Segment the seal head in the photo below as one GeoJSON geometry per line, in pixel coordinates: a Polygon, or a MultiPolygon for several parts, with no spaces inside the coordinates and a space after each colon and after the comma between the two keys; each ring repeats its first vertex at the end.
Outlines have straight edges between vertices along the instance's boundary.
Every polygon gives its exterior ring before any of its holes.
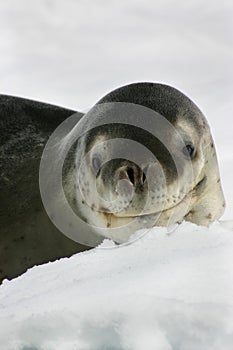
{"type": "Polygon", "coordinates": [[[100,234],[120,242],[127,240],[130,234],[136,230],[144,227],[161,226],[168,226],[186,220],[201,225],[208,225],[222,215],[225,205],[220,180],[216,154],[210,130],[204,115],[196,105],[187,97],[175,88],[163,84],[147,83],[136,83],[115,90],[104,97],[82,118],[82,135],[79,139],[75,157],[76,166],[65,184],[67,196],[75,211],[100,234]],[[75,192],[69,189],[69,183],[75,181],[77,184],[75,192]]]}

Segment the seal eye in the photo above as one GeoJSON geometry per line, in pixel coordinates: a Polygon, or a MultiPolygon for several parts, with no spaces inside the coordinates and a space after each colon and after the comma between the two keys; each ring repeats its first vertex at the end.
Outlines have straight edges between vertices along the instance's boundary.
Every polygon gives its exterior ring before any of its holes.
{"type": "Polygon", "coordinates": [[[188,143],[183,149],[183,153],[187,156],[191,158],[193,158],[194,154],[194,150],[195,150],[193,145],[192,143],[188,143]]]}
{"type": "Polygon", "coordinates": [[[99,171],[101,166],[102,161],[101,163],[101,159],[98,154],[95,154],[92,159],[92,166],[94,170],[96,173],[96,175],[99,171]]]}

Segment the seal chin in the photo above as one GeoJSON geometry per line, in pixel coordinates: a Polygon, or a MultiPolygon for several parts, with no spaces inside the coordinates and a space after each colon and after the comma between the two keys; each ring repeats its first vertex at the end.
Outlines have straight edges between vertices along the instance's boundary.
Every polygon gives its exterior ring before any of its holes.
{"type": "Polygon", "coordinates": [[[167,206],[162,209],[149,213],[142,212],[128,215],[126,211],[123,215],[120,213],[113,213],[107,208],[102,207],[99,211],[100,215],[104,216],[104,220],[107,228],[123,226],[123,225],[135,220],[142,222],[155,222],[150,226],[165,226],[175,223],[179,223],[189,212],[196,197],[197,193],[203,190],[205,181],[205,176],[202,180],[197,183],[195,187],[190,190],[180,201],[173,205],[167,206]]]}

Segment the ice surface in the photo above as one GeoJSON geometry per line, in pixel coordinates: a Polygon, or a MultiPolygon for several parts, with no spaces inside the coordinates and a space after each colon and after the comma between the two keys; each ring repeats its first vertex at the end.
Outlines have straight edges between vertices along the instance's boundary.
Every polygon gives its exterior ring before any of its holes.
{"type": "Polygon", "coordinates": [[[10,282],[6,280],[0,290],[0,347],[5,350],[51,350],[80,350],[125,349],[140,350],[145,349],[168,350],[172,349],[187,350],[210,350],[217,349],[231,350],[233,341],[233,222],[215,223],[208,229],[185,222],[169,235],[165,228],[155,228],[146,232],[142,238],[129,245],[117,247],[106,240],[101,247],[59,261],[31,269],[25,274],[10,282]]]}

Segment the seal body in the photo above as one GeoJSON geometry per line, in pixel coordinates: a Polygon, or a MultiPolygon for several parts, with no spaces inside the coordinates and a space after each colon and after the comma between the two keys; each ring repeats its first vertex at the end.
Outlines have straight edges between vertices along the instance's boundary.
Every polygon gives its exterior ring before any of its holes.
{"type": "MultiPolygon", "coordinates": [[[[87,249],[87,245],[76,243],[62,235],[49,219],[42,203],[39,191],[39,167],[42,153],[49,138],[58,125],[71,115],[77,113],[72,123],[57,147],[62,150],[77,131],[77,139],[65,161],[63,169],[63,184],[65,196],[73,212],[87,225],[85,229],[97,235],[100,242],[105,237],[110,238],[119,243],[126,242],[131,234],[140,228],[158,226],[167,226],[187,220],[200,225],[208,225],[222,215],[225,205],[220,179],[216,154],[209,126],[202,112],[189,98],[175,88],[163,84],[147,83],[138,83],[125,86],[115,90],[104,97],[85,115],[67,109],[9,96],[0,96],[0,130],[1,134],[0,173],[0,200],[1,204],[0,223],[0,279],[16,277],[32,266],[54,260],[87,249]]],[[[57,192],[51,198],[55,204],[60,201],[61,193],[57,192]]],[[[45,180],[54,176],[48,165],[45,180]]],[[[81,227],[72,227],[77,233],[81,227]]],[[[55,163],[60,159],[53,159],[55,163]]]]}
{"type": "MultiPolygon", "coordinates": [[[[70,116],[74,111],[38,102],[10,96],[0,95],[0,102],[0,215],[0,282],[5,278],[11,279],[23,273],[30,267],[70,255],[88,248],[69,239],[58,230],[51,222],[42,204],[39,188],[39,166],[43,149],[49,137],[54,130],[62,121],[70,116]]],[[[77,113],[77,122],[82,115],[77,113]]]]}

